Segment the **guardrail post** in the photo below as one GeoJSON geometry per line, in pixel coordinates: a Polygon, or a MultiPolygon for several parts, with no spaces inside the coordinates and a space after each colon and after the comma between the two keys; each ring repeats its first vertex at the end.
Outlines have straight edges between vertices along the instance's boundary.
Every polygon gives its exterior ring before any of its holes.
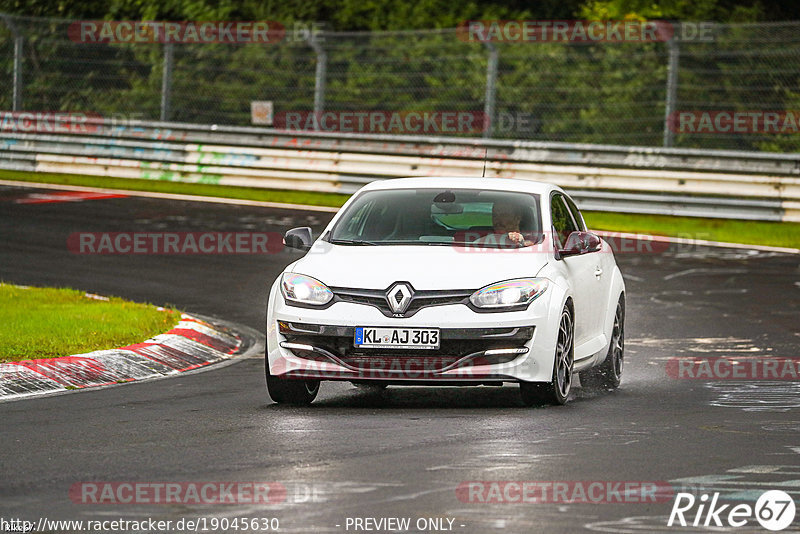
{"type": "Polygon", "coordinates": [[[677,39],[673,36],[667,41],[668,51],[668,62],[665,109],[663,136],[663,147],[672,147],[674,143],[674,132],[671,126],[672,116],[675,110],[675,106],[677,97],[679,59],[680,51],[677,39]]]}
{"type": "Polygon", "coordinates": [[[314,96],[314,121],[315,129],[318,129],[317,122],[324,110],[325,104],[326,81],[327,71],[327,52],[319,42],[317,33],[313,32],[309,38],[309,43],[316,54],[315,87],[314,96]]]}
{"type": "Polygon", "coordinates": [[[13,22],[6,16],[1,17],[12,34],[14,39],[13,60],[12,95],[12,111],[22,111],[23,82],[23,65],[24,37],[19,32],[13,22]]]}
{"type": "Polygon", "coordinates": [[[22,96],[23,74],[23,67],[22,63],[23,59],[23,52],[24,40],[22,36],[15,36],[14,41],[13,81],[13,88],[12,111],[22,111],[22,96]]]}
{"type": "Polygon", "coordinates": [[[484,126],[483,137],[488,138],[492,137],[495,105],[496,86],[498,63],[498,51],[496,46],[492,42],[483,41],[489,52],[487,67],[486,85],[484,111],[484,126]]]}
{"type": "Polygon", "coordinates": [[[167,41],[164,45],[164,53],[162,77],[160,116],[160,121],[168,121],[170,113],[171,87],[173,63],[173,44],[167,41]]]}

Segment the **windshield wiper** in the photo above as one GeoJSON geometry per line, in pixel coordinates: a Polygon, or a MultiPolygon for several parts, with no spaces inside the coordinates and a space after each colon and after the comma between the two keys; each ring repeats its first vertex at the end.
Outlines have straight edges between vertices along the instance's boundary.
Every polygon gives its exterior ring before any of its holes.
{"type": "Polygon", "coordinates": [[[363,245],[368,245],[375,246],[379,244],[371,241],[350,239],[332,239],[328,241],[333,244],[340,245],[352,245],[356,246],[363,245]]]}

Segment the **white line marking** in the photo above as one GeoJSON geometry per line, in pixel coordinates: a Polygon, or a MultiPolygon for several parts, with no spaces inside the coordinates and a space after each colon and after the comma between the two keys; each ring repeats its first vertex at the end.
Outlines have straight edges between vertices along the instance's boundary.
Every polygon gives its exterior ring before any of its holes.
{"type": "Polygon", "coordinates": [[[620,238],[635,239],[679,244],[683,245],[702,246],[741,249],[745,249],[772,252],[780,252],[794,254],[800,254],[800,249],[792,248],[761,245],[745,244],[692,239],[629,233],[624,233],[609,231],[592,231],[601,236],[608,235],[620,238]]]}
{"type": "Polygon", "coordinates": [[[48,189],[81,191],[102,193],[121,194],[129,196],[162,199],[225,204],[287,209],[336,213],[339,208],[331,207],[285,203],[247,200],[230,198],[150,192],[121,189],[112,189],[69,185],[7,180],[0,180],[1,185],[48,189]]]}

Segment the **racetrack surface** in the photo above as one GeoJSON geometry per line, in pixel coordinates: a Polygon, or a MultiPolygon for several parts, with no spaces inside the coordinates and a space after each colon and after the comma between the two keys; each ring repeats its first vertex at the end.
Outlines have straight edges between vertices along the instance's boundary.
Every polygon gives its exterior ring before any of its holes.
{"type": "MultiPolygon", "coordinates": [[[[516,386],[469,388],[390,388],[383,396],[361,392],[347,383],[323,382],[319,398],[308,408],[272,405],[265,392],[263,358],[246,359],[225,367],[170,379],[0,405],[0,516],[27,519],[179,519],[183,517],[276,517],[282,532],[346,532],[347,517],[452,518],[455,532],[665,532],[673,500],[644,504],[486,503],[461,502],[455,490],[463,481],[667,481],[674,487],[701,486],[750,504],[766,489],[782,489],[800,498],[800,382],[677,380],[666,375],[667,359],[682,356],[798,357],[800,342],[800,256],[684,246],[654,253],[621,253],[616,256],[628,284],[626,364],[621,390],[611,393],[574,390],[572,402],[563,407],[528,409],[519,404],[516,386]],[[232,504],[79,504],[70,500],[69,487],[84,481],[180,482],[225,481],[278,482],[287,488],[286,501],[270,505],[232,504]]],[[[310,225],[317,236],[330,214],[144,198],[114,198],[31,204],[14,202],[37,192],[32,188],[0,188],[0,279],[17,284],[67,286],[222,318],[263,332],[268,286],[296,253],[256,255],[79,255],[68,251],[67,240],[73,232],[232,231],[282,232],[294,226],[310,225]]],[[[736,532],[762,531],[753,521],[736,532]]]]}

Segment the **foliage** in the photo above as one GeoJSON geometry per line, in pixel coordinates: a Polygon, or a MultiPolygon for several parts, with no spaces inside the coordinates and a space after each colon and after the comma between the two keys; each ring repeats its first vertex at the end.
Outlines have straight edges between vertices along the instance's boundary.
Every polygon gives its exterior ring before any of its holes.
{"type": "MultiPolygon", "coordinates": [[[[328,110],[483,111],[489,50],[482,43],[461,41],[453,29],[463,20],[500,19],[680,20],[738,22],[797,17],[792,7],[775,0],[744,3],[731,0],[543,0],[538,2],[493,0],[396,2],[385,0],[343,0],[299,1],[115,0],[108,3],[65,0],[0,0],[0,10],[28,15],[117,20],[279,20],[290,31],[282,42],[273,44],[175,44],[168,119],[199,123],[249,125],[252,100],[272,100],[276,112],[313,110],[317,56],[303,35],[292,31],[320,21],[329,30],[348,33],[326,33],[322,43],[328,58],[324,108],[328,110]],[[411,34],[376,30],[429,29],[411,34]]],[[[500,43],[493,136],[573,142],[660,145],[664,121],[668,55],[666,42],[644,43],[500,43]]],[[[165,49],[162,44],[83,44],[67,39],[68,21],[13,18],[17,31],[24,35],[23,108],[30,110],[68,110],[151,120],[159,118],[165,49]]],[[[775,110],[796,108],[800,101],[800,45],[796,38],[798,24],[720,26],[711,43],[681,42],[676,109],[775,110]]],[[[797,151],[797,136],[734,136],[677,134],[676,146],[797,151]]],[[[12,78],[13,35],[0,23],[0,77],[12,78]]],[[[12,83],[0,86],[0,109],[11,109],[12,83]]]]}

